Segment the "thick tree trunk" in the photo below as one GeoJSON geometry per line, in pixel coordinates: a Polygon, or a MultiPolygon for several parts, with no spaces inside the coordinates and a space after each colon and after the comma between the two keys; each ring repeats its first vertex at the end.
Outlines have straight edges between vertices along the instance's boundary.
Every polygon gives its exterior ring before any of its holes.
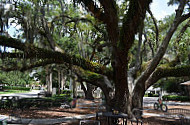
{"type": "Polygon", "coordinates": [[[77,92],[76,83],[75,76],[72,81],[73,81],[73,91],[72,89],[73,93],[73,97],[77,98],[75,97],[77,97],[77,92]]]}
{"type": "Polygon", "coordinates": [[[142,87],[137,90],[134,89],[132,97],[132,108],[143,108],[143,99],[145,91],[145,87],[140,86],[142,87]]]}
{"type": "Polygon", "coordinates": [[[59,89],[63,90],[64,88],[66,77],[64,75],[63,70],[61,70],[61,88],[59,89]]]}
{"type": "Polygon", "coordinates": [[[128,78],[127,71],[127,66],[128,62],[127,58],[127,54],[126,52],[121,50],[117,50],[117,52],[115,58],[116,62],[115,63],[115,69],[114,67],[115,71],[115,105],[114,103],[113,107],[116,108],[121,111],[128,112],[128,111],[130,107],[126,107],[126,103],[130,103],[130,100],[128,86],[128,81],[127,76],[128,78]]]}
{"type": "Polygon", "coordinates": [[[72,92],[71,97],[76,97],[77,96],[76,87],[76,83],[75,78],[70,77],[70,86],[69,87],[72,92]]]}
{"type": "Polygon", "coordinates": [[[88,83],[87,84],[86,88],[83,83],[84,82],[79,82],[81,83],[81,87],[84,92],[85,96],[85,99],[93,100],[94,98],[92,93],[94,86],[88,83]]]}
{"type": "Polygon", "coordinates": [[[48,94],[52,94],[52,75],[51,68],[47,67],[46,71],[47,75],[46,73],[46,78],[47,90],[48,94]]]}
{"type": "Polygon", "coordinates": [[[85,98],[90,100],[94,100],[93,94],[94,86],[88,83],[87,84],[87,92],[85,94],[85,98]]]}
{"type": "Polygon", "coordinates": [[[86,98],[86,96],[87,90],[83,82],[81,81],[80,80],[81,88],[83,91],[85,95],[86,98]]]}
{"type": "Polygon", "coordinates": [[[61,86],[61,70],[58,70],[58,96],[61,92],[60,90],[61,86]]]}
{"type": "Polygon", "coordinates": [[[188,93],[189,98],[190,96],[190,86],[188,84],[187,88],[188,92],[187,90],[188,93]]]}

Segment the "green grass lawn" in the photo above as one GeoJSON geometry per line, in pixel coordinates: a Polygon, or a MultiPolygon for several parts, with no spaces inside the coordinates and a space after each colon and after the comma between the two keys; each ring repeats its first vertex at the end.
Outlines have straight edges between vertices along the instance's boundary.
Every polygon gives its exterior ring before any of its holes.
{"type": "Polygon", "coordinates": [[[6,90],[4,91],[0,91],[0,94],[4,94],[17,93],[22,93],[29,92],[31,91],[18,90],[6,90]]]}

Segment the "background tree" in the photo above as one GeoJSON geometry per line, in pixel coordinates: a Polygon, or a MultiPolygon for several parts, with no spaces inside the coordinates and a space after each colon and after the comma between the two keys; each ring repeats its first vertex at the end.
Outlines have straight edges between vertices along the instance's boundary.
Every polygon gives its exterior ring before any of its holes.
{"type": "Polygon", "coordinates": [[[18,85],[16,86],[21,86],[32,85],[35,81],[32,76],[29,76],[31,75],[27,72],[23,72],[25,73],[17,71],[5,72],[1,71],[0,74],[0,82],[6,84],[14,86],[18,85]]]}

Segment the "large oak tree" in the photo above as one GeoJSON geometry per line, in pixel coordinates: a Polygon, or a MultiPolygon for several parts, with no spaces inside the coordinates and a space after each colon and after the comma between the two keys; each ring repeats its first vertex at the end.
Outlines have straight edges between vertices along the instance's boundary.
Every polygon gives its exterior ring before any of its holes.
{"type": "MultiPolygon", "coordinates": [[[[190,13],[185,13],[184,7],[188,6],[189,0],[181,0],[177,1],[178,7],[176,10],[175,17],[172,23],[169,27],[168,30],[160,44],[157,51],[152,58],[143,69],[140,59],[140,54],[137,54],[136,63],[134,67],[129,67],[130,50],[134,44],[135,36],[137,33],[142,35],[144,25],[144,21],[147,10],[152,15],[149,7],[152,0],[129,0],[125,1],[124,11],[121,11],[118,3],[114,0],[75,0],[74,2],[75,6],[82,5],[96,20],[105,25],[106,31],[108,38],[109,47],[111,54],[111,68],[106,66],[75,55],[69,54],[63,51],[56,51],[55,47],[57,42],[50,37],[48,26],[43,34],[47,37],[49,44],[51,45],[52,50],[37,47],[32,44],[24,43],[17,39],[9,38],[4,36],[0,36],[0,45],[14,48],[20,50],[15,53],[7,53],[5,52],[1,53],[2,60],[4,57],[14,58],[34,59],[38,61],[21,66],[9,67],[0,66],[2,70],[20,70],[22,71],[36,67],[55,63],[58,64],[72,64],[72,69],[77,75],[80,80],[85,81],[99,87],[103,90],[106,100],[108,106],[108,110],[112,108],[116,108],[121,111],[126,112],[131,116],[131,110],[134,108],[142,108],[142,100],[145,92],[148,88],[150,86],[163,77],[174,77],[189,76],[190,72],[189,65],[180,67],[176,67],[175,62],[176,60],[166,66],[160,66],[159,64],[166,51],[169,43],[174,33],[180,24],[190,17],[190,13]]],[[[142,40],[141,36],[138,40],[142,40]]],[[[160,39],[156,38],[157,42],[160,39]]]]}

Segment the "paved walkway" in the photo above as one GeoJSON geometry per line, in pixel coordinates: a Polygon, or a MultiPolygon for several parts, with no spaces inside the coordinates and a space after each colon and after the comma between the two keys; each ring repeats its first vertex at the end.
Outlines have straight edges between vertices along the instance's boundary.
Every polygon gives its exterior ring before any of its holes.
{"type": "Polygon", "coordinates": [[[38,97],[38,93],[44,90],[32,90],[32,91],[25,93],[18,93],[4,94],[0,94],[0,98],[2,96],[19,96],[21,98],[33,98],[38,97]]]}
{"type": "MultiPolygon", "coordinates": [[[[68,117],[53,119],[28,119],[22,118],[19,120],[15,121],[15,123],[20,123],[25,124],[32,125],[36,124],[35,125],[39,124],[40,125],[46,125],[44,124],[48,125],[48,124],[50,125],[60,123],[71,123],[71,121],[73,122],[75,120],[87,119],[92,118],[96,116],[95,114],[88,114],[86,115],[80,115],[72,117],[68,117]]],[[[4,115],[0,115],[0,120],[1,118],[9,120],[9,117],[4,115]]],[[[13,122],[14,124],[14,121],[13,122]]]]}
{"type": "Polygon", "coordinates": [[[22,124],[30,124],[28,125],[32,124],[36,124],[34,125],[38,124],[40,125],[45,124],[49,124],[53,125],[51,124],[64,123],[70,123],[71,121],[73,122],[75,120],[87,119],[95,117],[95,114],[89,114],[85,115],[81,115],[72,117],[68,117],[53,119],[24,119],[20,120],[22,121],[22,124]]]}

